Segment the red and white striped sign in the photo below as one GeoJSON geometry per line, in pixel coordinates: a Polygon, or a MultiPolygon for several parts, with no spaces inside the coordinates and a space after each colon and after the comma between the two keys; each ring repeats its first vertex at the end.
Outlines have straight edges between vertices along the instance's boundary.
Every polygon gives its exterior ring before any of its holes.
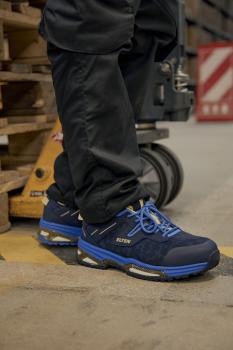
{"type": "Polygon", "coordinates": [[[200,120],[211,120],[209,121],[218,120],[233,120],[233,43],[221,43],[219,44],[212,44],[201,46],[198,51],[198,78],[197,101],[197,119],[200,120]]]}

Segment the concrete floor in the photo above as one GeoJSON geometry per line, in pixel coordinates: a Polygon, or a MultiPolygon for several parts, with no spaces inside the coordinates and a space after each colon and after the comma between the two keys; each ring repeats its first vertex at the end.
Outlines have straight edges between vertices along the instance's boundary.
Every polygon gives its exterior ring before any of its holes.
{"type": "MultiPolygon", "coordinates": [[[[233,350],[233,259],[232,248],[224,248],[230,257],[222,257],[221,266],[202,277],[174,283],[155,283],[133,279],[115,270],[101,271],[89,269],[79,266],[71,266],[53,261],[45,263],[27,260],[30,248],[25,243],[15,259],[11,257],[8,262],[0,262],[0,350],[74,350],[106,349],[139,350],[193,349],[198,350],[233,350]]],[[[165,210],[178,224],[191,231],[207,235],[216,240],[220,246],[233,247],[233,163],[232,158],[233,124],[200,124],[190,121],[189,123],[169,125],[172,137],[164,143],[171,147],[180,157],[185,169],[186,178],[184,188],[178,199],[165,210]]],[[[15,224],[8,237],[19,244],[21,238],[35,235],[37,223],[20,221],[15,224]]]]}

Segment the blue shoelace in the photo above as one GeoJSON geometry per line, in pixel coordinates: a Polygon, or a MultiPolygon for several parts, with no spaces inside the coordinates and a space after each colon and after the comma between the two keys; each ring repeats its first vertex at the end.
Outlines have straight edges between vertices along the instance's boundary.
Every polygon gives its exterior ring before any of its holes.
{"type": "MultiPolygon", "coordinates": [[[[130,237],[134,236],[137,233],[142,230],[148,234],[160,233],[164,237],[171,237],[175,235],[181,231],[180,228],[175,225],[164,215],[158,210],[152,202],[147,202],[141,209],[136,212],[133,212],[128,215],[128,217],[135,217],[136,226],[129,232],[127,236],[130,237]]],[[[125,210],[122,214],[126,213],[125,210]]],[[[129,210],[126,211],[129,213],[129,210]]]]}

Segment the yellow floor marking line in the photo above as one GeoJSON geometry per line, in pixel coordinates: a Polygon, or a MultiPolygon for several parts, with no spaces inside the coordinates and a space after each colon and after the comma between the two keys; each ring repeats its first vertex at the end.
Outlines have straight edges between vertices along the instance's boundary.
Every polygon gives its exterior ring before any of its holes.
{"type": "Polygon", "coordinates": [[[226,256],[232,258],[233,258],[233,246],[222,246],[219,248],[221,253],[226,256]]]}
{"type": "MultiPolygon", "coordinates": [[[[0,235],[0,255],[8,262],[24,262],[44,264],[65,265],[67,264],[38,242],[35,237],[28,235],[21,234],[18,232],[13,232],[9,233],[0,235]]],[[[220,246],[220,253],[228,257],[233,258],[233,246],[220,246]]]]}
{"type": "Polygon", "coordinates": [[[64,265],[65,263],[55,255],[48,250],[37,242],[35,238],[31,236],[25,236],[18,233],[11,233],[9,234],[4,234],[0,235],[0,255],[8,262],[27,262],[34,263],[47,264],[64,265]]]}

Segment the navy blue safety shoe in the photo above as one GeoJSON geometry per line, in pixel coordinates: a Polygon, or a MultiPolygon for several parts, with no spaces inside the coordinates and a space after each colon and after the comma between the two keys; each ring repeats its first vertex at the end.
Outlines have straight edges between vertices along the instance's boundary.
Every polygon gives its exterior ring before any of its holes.
{"type": "Polygon", "coordinates": [[[79,217],[79,211],[74,209],[69,208],[62,203],[47,199],[44,202],[44,212],[39,224],[39,230],[37,238],[42,243],[47,245],[72,246],[77,245],[82,229],[82,221],[79,217]]]}
{"type": "Polygon", "coordinates": [[[115,267],[121,269],[131,276],[144,279],[164,281],[183,278],[198,274],[211,269],[218,265],[220,258],[219,250],[214,242],[206,238],[191,235],[183,231],[157,210],[153,203],[148,202],[140,208],[130,207],[122,211],[113,219],[106,224],[96,225],[91,225],[84,222],[82,234],[79,241],[78,256],[78,262],[83,265],[96,268],[103,269],[110,267],[115,267]]]}

